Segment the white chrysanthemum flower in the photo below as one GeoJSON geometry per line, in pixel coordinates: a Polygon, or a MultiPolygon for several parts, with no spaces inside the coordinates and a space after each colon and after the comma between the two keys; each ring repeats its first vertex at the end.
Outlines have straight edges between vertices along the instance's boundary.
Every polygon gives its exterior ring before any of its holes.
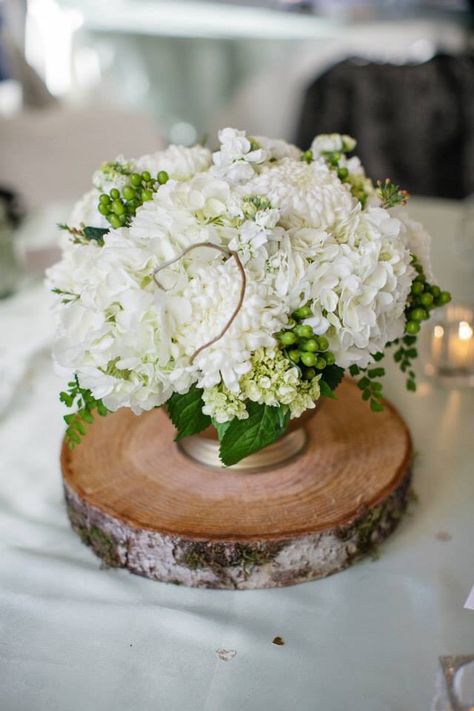
{"type": "MultiPolygon", "coordinates": [[[[240,377],[251,368],[250,359],[252,352],[263,346],[273,346],[275,342],[273,335],[287,323],[287,309],[272,288],[271,283],[259,282],[248,277],[244,300],[237,316],[222,338],[199,353],[193,362],[198,374],[198,386],[208,388],[223,382],[232,392],[238,392],[240,377]]],[[[190,358],[199,348],[219,335],[227,325],[239,301],[241,290],[241,276],[233,259],[223,263],[217,260],[204,266],[195,267],[187,285],[180,294],[190,306],[189,317],[174,334],[175,348],[190,358]]]]}
{"type": "Polygon", "coordinates": [[[277,163],[265,166],[260,174],[252,179],[249,184],[251,193],[266,196],[274,207],[279,209],[281,216],[280,224],[287,228],[298,227],[308,227],[331,230],[346,216],[352,211],[354,200],[348,190],[340,181],[335,172],[330,170],[322,160],[308,164],[302,161],[293,161],[286,158],[277,163]]]}

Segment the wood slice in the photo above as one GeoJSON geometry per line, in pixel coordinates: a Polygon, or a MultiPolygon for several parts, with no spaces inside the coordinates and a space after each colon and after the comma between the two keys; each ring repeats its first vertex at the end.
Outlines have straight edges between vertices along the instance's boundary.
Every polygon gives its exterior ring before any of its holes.
{"type": "Polygon", "coordinates": [[[325,576],[340,570],[374,547],[394,529],[407,503],[412,451],[410,436],[401,416],[387,403],[383,413],[372,413],[353,382],[345,380],[338,389],[338,401],[327,400],[314,418],[306,424],[308,442],[302,454],[283,466],[259,472],[207,468],[186,457],[173,442],[174,429],[163,410],[155,410],[136,417],[127,408],[95,421],[80,446],[71,451],[64,444],[61,459],[68,512],[73,528],[108,566],[126,567],[131,571],[157,580],[192,586],[219,588],[257,588],[283,586],[325,576]]]}

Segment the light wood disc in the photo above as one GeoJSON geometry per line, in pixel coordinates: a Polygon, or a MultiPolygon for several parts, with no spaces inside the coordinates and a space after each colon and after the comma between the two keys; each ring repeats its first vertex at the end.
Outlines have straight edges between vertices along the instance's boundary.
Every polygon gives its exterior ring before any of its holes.
{"type": "Polygon", "coordinates": [[[174,429],[163,410],[155,410],[137,417],[125,409],[95,421],[81,445],[72,450],[63,445],[62,465],[68,509],[72,524],[82,537],[107,562],[159,580],[211,587],[265,587],[288,584],[319,577],[341,569],[392,530],[406,504],[412,447],[409,434],[401,417],[388,403],[383,413],[372,414],[353,382],[344,380],[337,392],[338,401],[326,400],[314,418],[305,424],[309,442],[301,454],[283,466],[258,472],[207,468],[187,458],[173,442],[174,429]]]}

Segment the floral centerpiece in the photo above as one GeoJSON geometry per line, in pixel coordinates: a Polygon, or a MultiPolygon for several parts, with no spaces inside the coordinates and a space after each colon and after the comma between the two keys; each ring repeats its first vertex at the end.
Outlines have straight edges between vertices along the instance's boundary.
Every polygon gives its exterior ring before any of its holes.
{"type": "Polygon", "coordinates": [[[93,176],[93,188],[78,202],[67,225],[63,259],[48,272],[49,287],[57,294],[55,361],[73,375],[61,400],[75,411],[65,416],[68,443],[76,445],[97,412],[101,416],[125,406],[137,414],[165,405],[181,439],[214,425],[219,436],[221,461],[229,466],[275,441],[284,433],[290,420],[315,407],[320,397],[332,397],[345,371],[358,378],[361,395],[375,412],[382,409],[381,361],[389,347],[406,376],[408,390],[416,390],[413,363],[420,326],[432,309],[448,302],[451,296],[433,283],[429,256],[430,238],[421,225],[408,217],[405,205],[408,196],[389,180],[375,184],[366,175],[358,157],[350,155],[357,144],[352,138],[336,134],[317,136],[307,152],[280,140],[249,136],[243,131],[227,128],[219,132],[219,149],[213,153],[203,146],[174,147],[130,161],[121,157],[102,166],[93,176]]]}

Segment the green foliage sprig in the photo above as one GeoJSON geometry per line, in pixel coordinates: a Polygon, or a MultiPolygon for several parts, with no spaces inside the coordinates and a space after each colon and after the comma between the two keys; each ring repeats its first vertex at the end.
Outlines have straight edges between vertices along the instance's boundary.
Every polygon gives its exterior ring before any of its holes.
{"type": "MultiPolygon", "coordinates": [[[[362,368],[354,364],[349,367],[350,374],[354,377],[362,374],[361,379],[356,383],[362,392],[362,400],[369,401],[372,412],[380,412],[384,410],[383,397],[383,388],[382,384],[378,379],[385,375],[385,369],[382,367],[374,367],[362,368]]],[[[373,355],[374,360],[377,362],[383,360],[384,354],[380,352],[373,355]]]]}
{"type": "Polygon", "coordinates": [[[93,423],[95,411],[101,416],[106,416],[109,412],[103,402],[94,398],[90,390],[82,388],[76,375],[73,381],[69,382],[67,391],[61,392],[59,398],[68,408],[77,407],[76,412],[64,416],[64,420],[67,425],[65,436],[66,442],[71,449],[80,443],[81,439],[86,433],[86,425],[93,423]]]}
{"type": "Polygon", "coordinates": [[[96,243],[100,246],[103,246],[104,242],[104,236],[109,230],[106,228],[100,228],[82,225],[80,228],[71,227],[61,222],[58,227],[63,230],[68,232],[71,236],[74,244],[79,244],[86,245],[92,241],[96,243]]]}
{"type": "Polygon", "coordinates": [[[394,184],[388,177],[385,181],[378,181],[376,191],[382,202],[382,207],[387,209],[394,207],[397,205],[405,205],[407,202],[410,194],[405,190],[400,189],[398,185],[394,184]]]}

